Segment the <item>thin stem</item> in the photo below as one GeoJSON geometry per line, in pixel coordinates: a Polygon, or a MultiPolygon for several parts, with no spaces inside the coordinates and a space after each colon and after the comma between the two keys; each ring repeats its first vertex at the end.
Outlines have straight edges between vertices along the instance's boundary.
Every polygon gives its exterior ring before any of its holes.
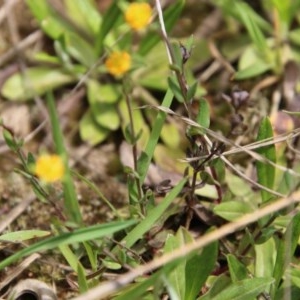
{"type": "MultiPolygon", "coordinates": [[[[131,100],[128,95],[125,91],[125,98],[128,111],[129,119],[130,132],[132,140],[133,140],[132,147],[133,163],[135,172],[138,173],[138,155],[136,139],[135,131],[134,126],[134,117],[133,119],[131,100]]],[[[135,179],[138,193],[140,208],[142,214],[145,215],[145,210],[144,206],[142,202],[143,193],[141,185],[141,182],[139,177],[135,176],[135,179]]]]}

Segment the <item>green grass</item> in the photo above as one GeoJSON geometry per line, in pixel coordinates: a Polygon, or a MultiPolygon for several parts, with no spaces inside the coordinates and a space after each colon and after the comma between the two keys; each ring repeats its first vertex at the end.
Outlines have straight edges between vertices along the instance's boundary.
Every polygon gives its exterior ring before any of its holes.
{"type": "MultiPolygon", "coordinates": [[[[91,299],[159,299],[167,294],[172,299],[250,299],[283,299],[283,294],[293,300],[300,291],[297,252],[299,246],[300,224],[299,201],[300,171],[298,129],[291,126],[299,116],[292,108],[296,98],[290,98],[281,87],[288,82],[296,95],[300,80],[288,72],[287,63],[292,63],[296,69],[300,61],[299,42],[295,37],[300,28],[299,13],[300,1],[257,1],[256,5],[243,1],[216,0],[210,5],[220,9],[223,31],[217,26],[218,33],[208,40],[199,40],[189,34],[180,40],[172,34],[174,26],[182,22],[180,16],[188,11],[188,4],[180,0],[175,1],[162,10],[157,0],[154,6],[159,15],[141,32],[133,32],[122,17],[129,1],[113,1],[105,12],[99,13],[94,1],[65,1],[65,14],[61,14],[45,0],[27,0],[26,4],[42,30],[50,39],[54,50],[52,54],[39,53],[35,56],[40,65],[29,67],[24,74],[20,71],[10,76],[3,84],[0,93],[10,101],[30,101],[39,97],[46,99],[53,144],[51,151],[63,158],[65,170],[59,193],[54,185],[41,182],[32,169],[39,154],[27,152],[26,144],[2,121],[3,134],[6,144],[19,160],[17,172],[26,178],[42,205],[51,205],[56,213],[50,219],[47,230],[40,228],[15,230],[13,226],[0,236],[0,240],[11,250],[0,263],[0,271],[8,270],[33,253],[45,253],[59,257],[57,264],[63,264],[74,272],[78,287],[76,300],[91,299]],[[60,123],[56,95],[64,94],[66,85],[73,87],[72,93],[76,92],[78,82],[83,91],[86,109],[78,123],[79,140],[93,147],[121,137],[118,145],[126,141],[130,148],[133,164],[125,165],[117,175],[126,179],[128,197],[121,209],[86,175],[70,167],[69,140],[60,123]],[[108,221],[99,220],[99,224],[86,225],[84,211],[76,186],[78,179],[95,192],[101,204],[109,209],[108,221]],[[132,67],[124,76],[112,78],[104,64],[107,56],[116,49],[131,53],[132,67]],[[205,84],[199,83],[199,70],[209,78],[205,84]],[[214,70],[214,76],[207,75],[216,67],[226,73],[226,77],[214,70]],[[277,132],[276,123],[286,127],[284,133],[277,132]],[[58,210],[56,204],[62,199],[63,210],[58,210]],[[113,274],[113,280],[106,279],[107,272],[113,274]],[[230,76],[235,82],[221,82],[230,76]],[[235,74],[228,74],[228,63],[235,74]],[[186,63],[181,51],[189,56],[186,63]],[[160,178],[161,169],[168,175],[160,178]],[[238,82],[245,90],[233,86],[238,82]],[[25,242],[16,248],[14,243],[25,242]]],[[[202,3],[203,7],[211,13],[211,8],[202,3]]]]}

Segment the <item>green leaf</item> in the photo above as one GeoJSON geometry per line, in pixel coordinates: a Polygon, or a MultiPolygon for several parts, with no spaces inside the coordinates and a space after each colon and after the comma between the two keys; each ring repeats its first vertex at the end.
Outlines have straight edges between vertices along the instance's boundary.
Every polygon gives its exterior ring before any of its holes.
{"type": "Polygon", "coordinates": [[[270,1],[272,2],[273,6],[275,6],[276,12],[278,13],[280,21],[279,20],[278,24],[280,27],[280,33],[282,38],[285,38],[287,33],[288,33],[289,27],[294,16],[297,12],[299,8],[300,2],[298,1],[289,0],[285,1],[275,0],[270,1]]]}
{"type": "MultiPolygon", "coordinates": [[[[270,23],[253,9],[252,8],[251,6],[244,2],[238,0],[239,4],[240,5],[233,5],[233,4],[232,0],[215,0],[214,3],[219,6],[220,6],[226,15],[228,15],[232,16],[235,20],[240,20],[238,21],[243,22],[243,17],[242,19],[240,12],[237,10],[245,9],[247,14],[248,14],[249,18],[251,18],[255,24],[265,31],[269,32],[269,33],[273,32],[273,29],[270,23]]],[[[238,2],[233,3],[236,4],[238,2]]]]}
{"type": "Polygon", "coordinates": [[[118,2],[117,0],[113,0],[112,3],[109,8],[105,13],[103,17],[102,21],[100,25],[96,40],[96,52],[99,57],[101,55],[104,48],[104,45],[105,39],[108,33],[112,30],[115,25],[120,19],[122,15],[122,13],[119,7],[118,2]]]}
{"type": "Polygon", "coordinates": [[[53,94],[49,93],[47,95],[47,102],[50,118],[52,129],[52,133],[54,141],[57,154],[61,156],[64,161],[64,165],[65,169],[62,184],[63,182],[64,206],[65,212],[69,219],[73,222],[79,224],[82,222],[82,217],[77,197],[68,162],[68,154],[64,144],[64,139],[62,131],[60,125],[58,114],[55,105],[53,94]]]}
{"type": "Polygon", "coordinates": [[[142,297],[147,291],[150,287],[152,287],[155,283],[160,277],[162,272],[156,272],[149,277],[145,280],[141,282],[138,282],[129,287],[128,290],[121,292],[114,300],[142,299],[146,298],[142,297]]]}
{"type": "Polygon", "coordinates": [[[233,221],[242,216],[248,213],[250,213],[254,211],[254,209],[251,205],[246,202],[238,201],[227,201],[229,202],[224,202],[213,208],[214,213],[229,221],[233,221]]]}
{"type": "Polygon", "coordinates": [[[201,253],[195,253],[186,263],[185,274],[186,278],[185,280],[186,284],[185,291],[185,297],[182,299],[188,300],[192,300],[196,299],[196,298],[209,275],[214,269],[218,255],[218,242],[216,241],[203,248],[201,253]]]}
{"type": "MultiPolygon", "coordinates": [[[[185,1],[181,0],[177,0],[171,5],[163,12],[163,16],[165,24],[166,30],[168,32],[170,31],[178,19],[181,13],[185,3],[185,1]]],[[[155,45],[161,41],[161,36],[159,35],[155,32],[149,32],[143,39],[140,44],[140,46],[138,52],[141,56],[145,56],[155,45]]]]}
{"type": "MultiPolygon", "coordinates": [[[[186,264],[186,260],[179,260],[181,261],[175,265],[177,266],[167,273],[168,280],[168,284],[174,289],[175,294],[181,299],[185,299],[186,274],[185,271],[186,264]]],[[[169,235],[166,240],[164,248],[164,253],[170,253],[184,245],[192,241],[192,237],[190,235],[187,231],[180,227],[175,236],[169,235]]]]}
{"type": "Polygon", "coordinates": [[[97,32],[99,28],[101,20],[101,17],[96,7],[96,3],[92,0],[75,0],[77,1],[71,0],[64,0],[67,12],[71,19],[85,29],[91,31],[89,32],[95,35],[97,32]]]}
{"type": "Polygon", "coordinates": [[[78,264],[80,264],[80,262],[77,256],[71,249],[69,245],[60,245],[58,247],[61,253],[65,259],[68,263],[71,268],[77,273],[78,269],[78,264]]]}
{"type": "MultiPolygon", "coordinates": [[[[120,125],[120,118],[118,113],[116,104],[112,103],[112,104],[107,101],[104,89],[105,90],[109,90],[112,88],[106,89],[98,88],[100,89],[95,89],[88,85],[88,98],[90,105],[91,112],[95,121],[102,127],[107,129],[114,130],[118,129],[120,125]]],[[[119,95],[115,95],[117,100],[119,95]]]]}
{"type": "Polygon", "coordinates": [[[280,284],[282,278],[287,267],[290,263],[292,259],[295,250],[297,246],[300,234],[300,213],[297,213],[287,227],[283,237],[278,241],[277,248],[277,254],[276,259],[273,276],[275,279],[275,283],[271,291],[271,295],[273,299],[277,289],[280,284]]]}
{"type": "Polygon", "coordinates": [[[104,141],[108,136],[110,132],[110,130],[99,125],[94,119],[91,110],[88,110],[84,115],[80,121],[79,128],[81,138],[85,141],[90,143],[91,145],[95,145],[104,141]]]}
{"type": "MultiPolygon", "coordinates": [[[[273,189],[275,177],[275,167],[267,163],[258,161],[256,163],[257,175],[259,184],[260,184],[270,189],[273,189]]],[[[265,139],[273,137],[273,130],[270,121],[267,117],[262,120],[259,129],[257,139],[257,141],[262,141],[265,139]]],[[[268,145],[270,146],[261,147],[256,151],[261,155],[276,164],[276,154],[275,145],[268,145]]],[[[262,201],[265,202],[269,200],[273,195],[264,190],[261,190],[262,201]]]]}
{"type": "Polygon", "coordinates": [[[206,100],[202,98],[199,102],[199,111],[196,120],[198,124],[204,128],[209,128],[210,124],[210,111],[209,104],[206,100]]]}
{"type": "Polygon", "coordinates": [[[168,123],[164,124],[164,125],[161,132],[161,138],[166,145],[170,148],[176,150],[181,148],[182,137],[180,132],[178,129],[178,128],[175,123],[171,122],[173,123],[168,123]]]}
{"type": "Polygon", "coordinates": [[[228,254],[226,258],[227,258],[228,265],[231,279],[233,283],[235,283],[241,280],[248,278],[248,273],[249,273],[246,266],[238,259],[233,255],[232,254],[228,254]]]}
{"type": "Polygon", "coordinates": [[[264,291],[274,282],[274,278],[252,278],[250,279],[245,279],[232,284],[226,288],[213,298],[213,300],[252,300],[257,296],[264,291]]]}
{"type": "Polygon", "coordinates": [[[265,243],[257,245],[257,243],[254,248],[255,250],[255,276],[258,277],[272,277],[274,268],[277,249],[273,238],[269,238],[265,243]]]}
{"type": "Polygon", "coordinates": [[[26,230],[16,231],[0,235],[0,241],[12,242],[16,243],[27,240],[35,238],[44,237],[51,234],[51,232],[47,231],[39,230],[35,229],[37,230],[26,230]]]}
{"type": "Polygon", "coordinates": [[[27,247],[17,252],[5,259],[0,262],[0,270],[1,270],[12,263],[23,257],[34,253],[51,249],[58,247],[58,246],[71,244],[97,239],[108,236],[116,232],[124,229],[134,224],[136,222],[131,220],[127,221],[114,222],[87,227],[76,230],[46,239],[27,247]]]}
{"type": "Polygon", "coordinates": [[[229,172],[227,172],[226,175],[226,181],[230,190],[234,195],[244,197],[242,196],[247,196],[252,194],[253,193],[248,183],[247,183],[242,179],[240,177],[233,174],[229,172]]]}
{"type": "MultiPolygon", "coordinates": [[[[71,249],[69,245],[58,245],[58,247],[61,253],[64,257],[65,259],[68,263],[71,268],[77,273],[78,269],[78,265],[80,264],[79,258],[77,256],[71,249]]],[[[54,225],[53,227],[52,225],[54,235],[58,235],[61,232],[62,228],[54,225]]]]}
{"type": "Polygon", "coordinates": [[[47,1],[43,0],[26,0],[26,2],[31,11],[34,16],[39,22],[41,27],[45,33],[51,37],[51,38],[56,39],[64,32],[64,29],[59,21],[52,14],[48,4],[47,1]]]}
{"type": "MultiPolygon", "coordinates": [[[[141,182],[144,182],[147,173],[152,159],[154,154],[154,151],[158,142],[161,132],[163,126],[166,118],[166,113],[159,111],[156,118],[155,122],[153,123],[152,130],[145,149],[138,160],[138,173],[140,174],[141,182]]],[[[164,107],[169,108],[171,105],[173,99],[173,95],[170,89],[168,89],[163,100],[162,105],[164,107]]]]}
{"type": "Polygon", "coordinates": [[[255,77],[265,73],[266,72],[272,69],[272,66],[269,64],[264,62],[258,61],[257,62],[246,68],[239,71],[234,74],[234,79],[237,80],[242,80],[255,77]]]}
{"type": "MultiPolygon", "coordinates": [[[[138,107],[137,103],[133,101],[132,100],[131,105],[133,120],[133,124],[136,137],[135,136],[136,139],[139,134],[141,136],[140,137],[137,142],[138,146],[142,148],[144,148],[145,145],[149,139],[149,131],[150,131],[148,126],[146,123],[141,111],[138,107]],[[139,133],[142,132],[142,134],[139,133]]],[[[119,103],[119,111],[121,115],[122,125],[121,123],[123,133],[125,132],[126,128],[130,122],[127,105],[125,99],[122,99],[119,103]]]]}
{"type": "Polygon", "coordinates": [[[87,68],[91,68],[95,63],[97,60],[97,56],[95,50],[88,42],[83,39],[78,35],[72,32],[68,32],[63,36],[65,36],[66,44],[66,50],[69,54],[83,65],[87,67],[87,68]]]}
{"type": "Polygon", "coordinates": [[[199,298],[199,300],[214,300],[217,295],[221,292],[232,283],[229,277],[225,274],[221,274],[220,276],[216,277],[211,286],[211,287],[208,292],[199,298]]]}
{"type": "Polygon", "coordinates": [[[173,75],[168,77],[168,85],[169,87],[172,91],[175,97],[179,102],[183,103],[185,101],[180,87],[176,77],[173,75]]]}
{"type": "Polygon", "coordinates": [[[182,54],[180,47],[180,44],[176,43],[171,43],[171,46],[173,53],[174,58],[173,56],[174,61],[173,62],[175,69],[176,69],[180,72],[182,72],[183,57],[182,54]]]}
{"type": "Polygon", "coordinates": [[[84,292],[88,291],[88,283],[86,278],[85,271],[81,263],[78,263],[77,274],[78,278],[78,282],[79,288],[80,293],[84,293],[84,292]]]}
{"type": "Polygon", "coordinates": [[[144,56],[140,56],[139,59],[141,62],[138,69],[133,72],[132,77],[134,82],[136,82],[144,87],[165,91],[168,87],[168,83],[167,80],[170,74],[170,67],[166,57],[164,45],[160,43],[148,53],[148,54],[144,56]]]}
{"type": "Polygon", "coordinates": [[[265,54],[268,47],[266,41],[266,39],[263,34],[256,20],[253,16],[251,7],[247,4],[241,1],[235,1],[234,4],[238,13],[250,36],[252,40],[258,49],[263,54],[265,54]]]}
{"type": "Polygon", "coordinates": [[[100,102],[109,104],[113,104],[117,103],[120,98],[121,95],[117,85],[107,84],[101,84],[98,82],[94,80],[89,80],[87,83],[88,91],[88,95],[91,106],[92,105],[96,102],[100,102]]]}
{"type": "Polygon", "coordinates": [[[9,148],[13,151],[15,151],[19,148],[18,144],[10,131],[6,129],[3,129],[3,137],[5,141],[5,142],[9,148]]]}
{"type": "Polygon", "coordinates": [[[192,101],[197,91],[198,83],[199,85],[198,81],[196,81],[188,88],[187,95],[187,101],[192,101]]]}
{"type": "Polygon", "coordinates": [[[213,160],[208,164],[212,167],[213,167],[217,175],[217,181],[220,183],[224,182],[225,178],[225,174],[226,166],[224,162],[221,158],[217,158],[213,160]]]}
{"type": "Polygon", "coordinates": [[[90,105],[93,118],[101,127],[106,128],[111,130],[115,130],[119,128],[120,124],[120,118],[117,109],[116,103],[120,97],[120,93],[117,91],[115,86],[106,84],[102,85],[95,81],[91,80],[88,83],[88,98],[90,105]]]}
{"type": "Polygon", "coordinates": [[[42,95],[48,91],[52,90],[69,83],[76,81],[76,78],[68,74],[61,70],[44,67],[35,67],[27,69],[27,70],[24,76],[20,73],[16,73],[6,80],[3,86],[1,91],[2,95],[10,100],[22,101],[30,99],[37,95],[42,95]]]}
{"type": "Polygon", "coordinates": [[[177,184],[163,200],[162,202],[148,212],[147,216],[135,227],[132,229],[122,241],[122,243],[124,242],[126,246],[126,247],[130,248],[131,247],[135,244],[137,240],[141,239],[145,233],[149,230],[162,215],[182,189],[185,183],[186,183],[186,179],[184,178],[177,184]]]}

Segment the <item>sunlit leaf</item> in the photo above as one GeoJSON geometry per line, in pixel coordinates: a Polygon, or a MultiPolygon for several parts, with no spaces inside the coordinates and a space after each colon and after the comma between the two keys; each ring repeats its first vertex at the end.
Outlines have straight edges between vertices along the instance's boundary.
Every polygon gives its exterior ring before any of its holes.
{"type": "Polygon", "coordinates": [[[275,242],[273,238],[269,238],[265,243],[257,245],[256,244],[254,248],[255,250],[255,276],[258,277],[272,277],[275,263],[275,260],[277,252],[277,248],[275,242]]]}
{"type": "Polygon", "coordinates": [[[224,202],[220,204],[214,208],[214,213],[229,221],[233,221],[238,218],[248,213],[254,212],[254,208],[249,204],[245,202],[239,201],[227,201],[229,202],[224,202]]]}
{"type": "Polygon", "coordinates": [[[78,24],[79,24],[87,30],[91,31],[92,34],[96,34],[97,30],[98,30],[100,25],[101,19],[99,12],[96,7],[96,3],[93,2],[95,1],[87,0],[75,0],[77,1],[70,0],[66,0],[65,3],[67,12],[71,19],[72,19],[78,24]]]}
{"type": "Polygon", "coordinates": [[[35,230],[24,230],[11,232],[1,235],[0,236],[0,241],[12,242],[16,242],[15,243],[31,239],[36,238],[48,236],[52,233],[48,231],[33,229],[35,230]]]}
{"type": "Polygon", "coordinates": [[[23,100],[28,100],[37,95],[41,95],[50,90],[53,90],[68,83],[76,81],[77,79],[69,74],[61,70],[44,67],[34,67],[27,70],[23,76],[21,73],[16,73],[6,80],[3,86],[1,91],[2,95],[10,100],[22,101],[23,100]]]}

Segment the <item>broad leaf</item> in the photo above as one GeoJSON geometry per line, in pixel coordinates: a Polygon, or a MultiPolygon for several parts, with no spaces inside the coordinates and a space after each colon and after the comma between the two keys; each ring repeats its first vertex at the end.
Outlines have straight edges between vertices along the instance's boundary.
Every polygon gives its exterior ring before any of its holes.
{"type": "Polygon", "coordinates": [[[214,208],[214,213],[229,221],[233,221],[242,216],[248,213],[250,213],[254,211],[254,209],[251,205],[246,202],[240,201],[227,201],[229,202],[224,202],[220,204],[214,208]]]}
{"type": "Polygon", "coordinates": [[[81,138],[85,141],[91,143],[89,144],[95,145],[105,140],[109,134],[110,130],[99,125],[94,119],[90,110],[84,114],[84,115],[80,121],[79,127],[80,133],[81,138]]]}
{"type": "Polygon", "coordinates": [[[277,252],[276,245],[273,238],[269,238],[265,243],[257,245],[255,245],[255,276],[258,277],[272,277],[275,263],[276,254],[277,252]]]}
{"type": "Polygon", "coordinates": [[[19,101],[28,100],[32,98],[37,95],[41,95],[48,91],[53,90],[68,83],[75,82],[77,79],[64,71],[59,69],[54,69],[46,67],[35,67],[27,69],[24,75],[20,73],[16,73],[6,80],[3,86],[1,91],[2,95],[10,100],[14,100],[19,101]]]}
{"type": "Polygon", "coordinates": [[[215,267],[216,262],[218,254],[218,242],[214,242],[202,249],[202,252],[198,254],[194,254],[187,262],[185,271],[186,281],[185,295],[184,300],[194,300],[199,293],[202,287],[205,283],[208,277],[215,267]]]}
{"type": "Polygon", "coordinates": [[[210,299],[217,300],[252,300],[257,296],[264,291],[274,282],[274,278],[252,278],[250,279],[245,279],[232,284],[226,288],[213,298],[210,299]]]}

